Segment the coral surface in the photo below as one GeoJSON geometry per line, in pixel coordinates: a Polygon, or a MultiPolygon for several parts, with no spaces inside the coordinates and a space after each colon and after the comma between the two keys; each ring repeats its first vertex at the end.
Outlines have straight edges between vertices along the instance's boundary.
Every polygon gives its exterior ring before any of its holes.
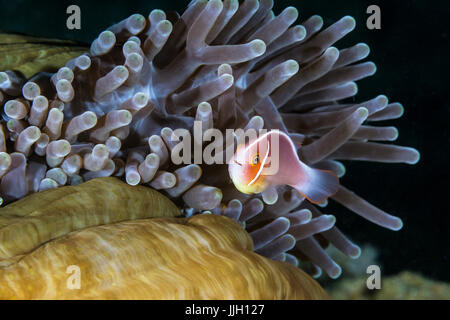
{"type": "Polygon", "coordinates": [[[353,299],[359,300],[363,299],[380,300],[450,300],[450,284],[429,279],[420,274],[409,271],[404,271],[399,274],[382,279],[381,289],[377,290],[368,290],[366,284],[367,276],[352,278],[354,279],[345,279],[330,287],[329,292],[333,299],[342,299],[346,300],[353,299]]]}

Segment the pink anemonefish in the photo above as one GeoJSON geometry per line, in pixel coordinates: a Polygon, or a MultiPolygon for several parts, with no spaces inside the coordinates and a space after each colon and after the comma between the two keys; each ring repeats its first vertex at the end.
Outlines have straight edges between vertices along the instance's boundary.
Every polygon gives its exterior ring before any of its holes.
{"type": "Polygon", "coordinates": [[[272,130],[245,145],[239,145],[229,164],[228,168],[230,176],[236,188],[241,192],[248,194],[254,194],[261,193],[269,187],[274,187],[280,185],[288,185],[294,188],[312,203],[321,203],[337,192],[339,185],[339,178],[331,171],[321,170],[312,168],[301,162],[297,155],[297,150],[289,136],[284,133],[277,130],[272,130]]]}

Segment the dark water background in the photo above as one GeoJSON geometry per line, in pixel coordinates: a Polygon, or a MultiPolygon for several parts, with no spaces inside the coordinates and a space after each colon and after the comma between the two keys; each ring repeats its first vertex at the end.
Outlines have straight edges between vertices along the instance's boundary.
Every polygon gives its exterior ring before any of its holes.
{"type": "MultiPolygon", "coordinates": [[[[450,70],[450,45],[449,30],[450,8],[447,1],[403,1],[331,0],[299,1],[275,0],[275,14],[290,4],[299,8],[300,22],[314,14],[322,15],[326,26],[346,15],[352,15],[357,21],[357,29],[336,45],[340,48],[364,41],[372,48],[369,59],[377,64],[378,68],[376,75],[358,82],[359,90],[357,101],[363,101],[385,93],[392,102],[399,101],[405,106],[405,115],[400,119],[382,123],[398,127],[400,134],[395,144],[416,147],[421,153],[421,160],[417,165],[391,164],[357,162],[347,163],[347,173],[342,180],[343,184],[377,206],[404,219],[404,228],[398,232],[389,231],[372,224],[332,203],[323,211],[337,215],[337,225],[358,244],[371,243],[379,249],[383,274],[393,274],[405,270],[413,270],[435,279],[450,281],[449,267],[450,251],[450,211],[447,202],[450,197],[449,178],[450,70]],[[382,30],[367,30],[366,25],[366,9],[372,3],[381,7],[382,30]]],[[[146,15],[153,9],[183,11],[188,1],[176,0],[159,1],[145,0],[121,1],[62,1],[0,0],[0,30],[53,38],[70,39],[88,44],[104,29],[136,12],[146,15]],[[72,4],[80,5],[82,14],[82,30],[69,31],[66,27],[66,8],[72,4]]]]}

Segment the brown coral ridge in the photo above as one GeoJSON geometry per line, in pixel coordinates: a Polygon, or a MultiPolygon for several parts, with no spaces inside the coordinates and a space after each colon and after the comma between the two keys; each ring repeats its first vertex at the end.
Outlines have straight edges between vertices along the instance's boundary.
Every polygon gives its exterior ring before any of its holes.
{"type": "Polygon", "coordinates": [[[188,218],[175,218],[179,211],[168,199],[150,188],[131,187],[114,178],[101,178],[73,187],[65,187],[29,196],[0,210],[1,219],[0,230],[0,262],[9,261],[8,265],[0,266],[0,299],[322,299],[328,297],[324,290],[311,278],[301,270],[289,264],[270,260],[253,252],[253,243],[250,235],[233,220],[223,216],[213,215],[199,215],[188,218]],[[74,266],[78,268],[80,277],[79,290],[70,286],[74,266]],[[25,250],[24,242],[35,247],[31,250],[25,250]],[[14,263],[8,257],[21,255],[14,263]],[[58,230],[60,235],[53,234],[50,230],[58,230]]]}

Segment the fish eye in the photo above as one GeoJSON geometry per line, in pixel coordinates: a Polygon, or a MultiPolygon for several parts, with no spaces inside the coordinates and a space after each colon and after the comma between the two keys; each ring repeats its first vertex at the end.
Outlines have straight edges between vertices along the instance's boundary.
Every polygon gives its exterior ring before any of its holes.
{"type": "Polygon", "coordinates": [[[253,158],[251,162],[251,166],[255,166],[259,164],[260,159],[259,154],[256,154],[253,158]]]}

